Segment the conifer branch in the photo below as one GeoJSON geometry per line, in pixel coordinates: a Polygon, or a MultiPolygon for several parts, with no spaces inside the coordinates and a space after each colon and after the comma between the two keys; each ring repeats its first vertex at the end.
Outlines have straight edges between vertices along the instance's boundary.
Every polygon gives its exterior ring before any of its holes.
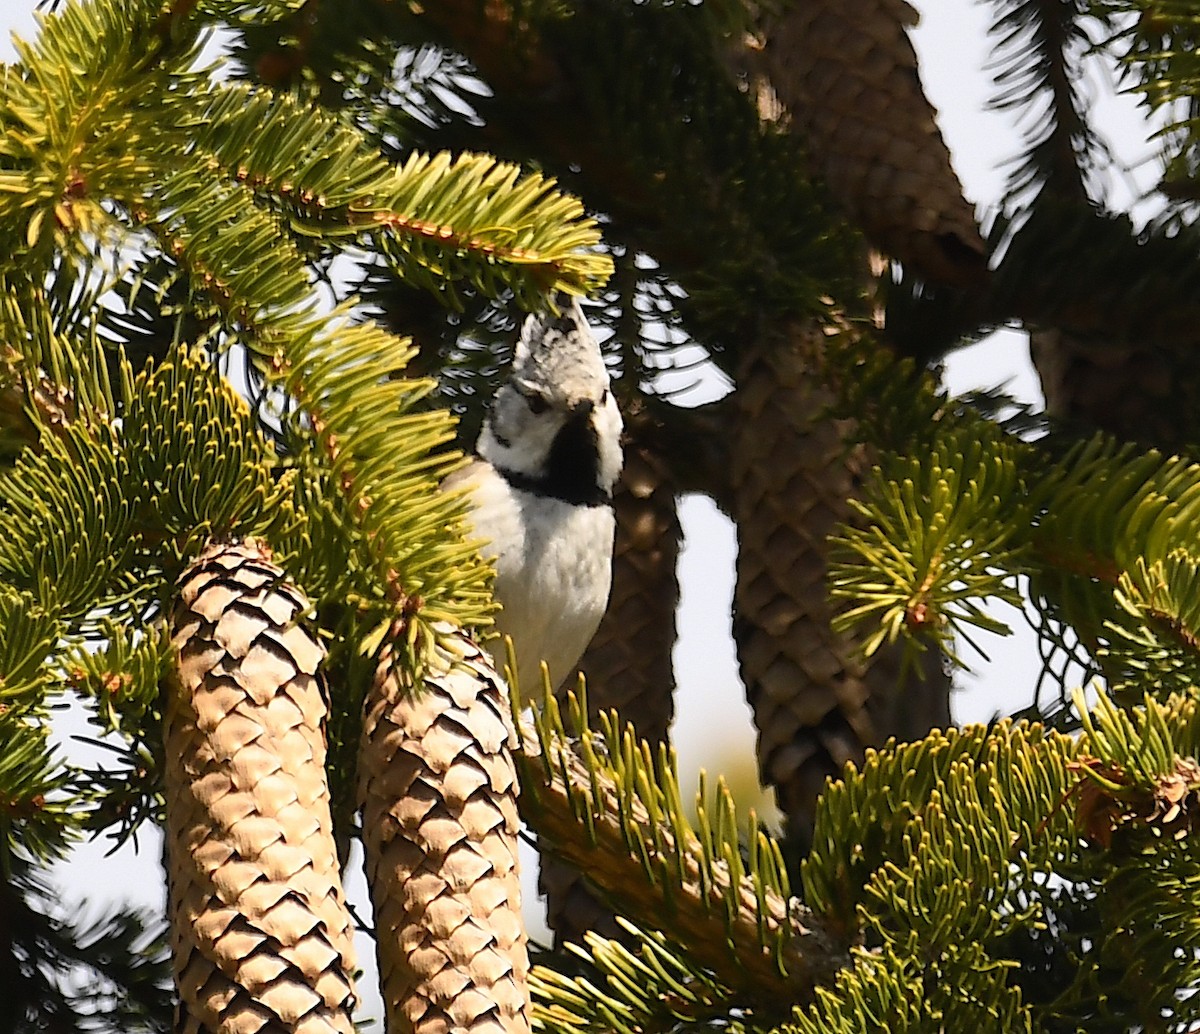
{"type": "Polygon", "coordinates": [[[15,1030],[57,1029],[65,1034],[166,1034],[170,1030],[173,1003],[170,989],[169,948],[162,919],[146,910],[117,906],[84,916],[70,913],[61,888],[52,884],[48,873],[22,858],[13,860],[0,887],[0,991],[6,1010],[5,1018],[15,1030]]]}
{"type": "Polygon", "coordinates": [[[574,197],[556,191],[554,181],[485,155],[411,154],[398,168],[388,164],[348,122],[288,96],[238,85],[214,86],[195,143],[240,184],[282,205],[295,232],[302,237],[353,238],[375,231],[382,252],[406,278],[443,294],[454,280],[465,279],[487,294],[496,294],[501,284],[515,287],[518,304],[535,309],[543,297],[558,290],[584,294],[611,275],[611,259],[594,251],[599,242],[599,230],[574,197]]]}
{"type": "Polygon", "coordinates": [[[1192,832],[1199,770],[1189,760],[1197,749],[1196,702],[1178,697],[1123,713],[1101,695],[1081,739],[1010,721],[932,733],[925,740],[869,753],[865,764],[829,786],[819,811],[813,851],[801,866],[806,899],[820,914],[880,947],[855,951],[853,965],[840,973],[798,1020],[802,1032],[858,1030],[851,1019],[883,1006],[892,1029],[924,1030],[951,1018],[1012,1017],[1001,1029],[1035,1029],[1064,1017],[1085,1030],[1125,1031],[1130,1016],[1169,1015],[1181,1027],[1197,1007],[1180,1001],[1177,990],[1196,981],[1192,951],[1198,926],[1192,908],[1179,915],[1172,894],[1195,894],[1200,876],[1192,832]],[[1126,974],[1133,985],[1113,986],[1100,977],[1113,954],[1147,962],[1126,974]],[[1011,972],[1012,978],[993,982],[984,973],[1011,972]],[[907,987],[921,989],[902,1009],[907,987]],[[1168,942],[1187,946],[1182,960],[1168,942]]]}
{"type": "Polygon", "coordinates": [[[631,728],[622,729],[615,715],[600,715],[600,732],[587,731],[584,705],[571,693],[572,727],[586,730],[576,744],[567,737],[555,700],[548,698],[533,727],[522,725],[517,763],[522,785],[521,814],[554,854],[581,869],[620,915],[652,915],[669,939],[709,972],[746,1008],[771,1011],[779,1001],[804,1000],[846,960],[847,945],[828,934],[817,917],[788,896],[786,876],[777,845],[758,828],[751,828],[751,863],[744,861],[727,792],[720,788],[714,814],[701,807],[699,831],[693,829],[685,815],[672,763],[664,756],[655,761],[649,744],[638,743],[631,728]]]}
{"type": "Polygon", "coordinates": [[[952,630],[1007,631],[979,609],[984,598],[1018,602],[1013,580],[1021,574],[1030,577],[1033,603],[1050,623],[1067,621],[1120,692],[1154,680],[1163,694],[1184,686],[1200,669],[1200,582],[1193,575],[1196,562],[1188,531],[1200,518],[1200,466],[1186,456],[1167,457],[1099,434],[1063,449],[1053,437],[1029,442],[916,381],[885,358],[834,360],[834,371],[849,405],[868,402],[863,426],[869,437],[893,452],[869,478],[859,520],[836,538],[830,592],[845,605],[837,624],[874,623],[867,648],[900,638],[945,644],[952,630]],[[892,369],[892,385],[880,378],[892,369]]]}
{"type": "Polygon", "coordinates": [[[1172,120],[1159,135],[1163,146],[1164,176],[1158,187],[1168,198],[1193,207],[1200,198],[1196,183],[1200,153],[1200,108],[1195,87],[1199,67],[1196,56],[1196,44],[1200,37],[1200,19],[1189,4],[1162,0],[1093,0],[1087,5],[1094,16],[1107,19],[1114,30],[1105,42],[1113,47],[1133,88],[1143,95],[1143,102],[1151,111],[1166,108],[1172,120]]]}
{"type": "Polygon", "coordinates": [[[738,1032],[768,1029],[791,1012],[791,1003],[782,1000],[775,1004],[775,1013],[746,1010],[736,995],[693,961],[688,953],[659,934],[641,930],[620,917],[616,921],[628,944],[588,932],[583,946],[571,944],[566,947],[606,979],[602,985],[587,976],[572,977],[540,965],[531,972],[531,984],[536,998],[534,1015],[539,1029],[554,1034],[672,1029],[680,1025],[711,1025],[738,1032]]]}
{"type": "MultiPolygon", "coordinates": [[[[1004,1030],[1034,1030],[1062,1015],[1086,1029],[1121,1030],[1121,1017],[1163,1014],[1179,1025],[1196,1015],[1196,1005],[1176,992],[1195,978],[1191,949],[1200,928],[1191,909],[1179,916],[1179,902],[1192,899],[1200,880],[1193,839],[1200,796],[1197,703],[1181,696],[1123,713],[1102,697],[1081,740],[1020,722],[932,733],[926,740],[873,752],[829,787],[819,809],[813,852],[803,864],[804,896],[838,944],[866,938],[875,948],[854,947],[821,977],[813,997],[754,975],[755,985],[800,1006],[785,1030],[855,1034],[885,1017],[890,1030],[958,1029],[1002,1021],[1004,1030]],[[1146,964],[1127,976],[1138,990],[1098,980],[1111,958],[1131,944],[1146,964]],[[1038,982],[1048,951],[1069,953],[1062,981],[1038,982]]],[[[655,918],[663,934],[637,934],[635,950],[592,937],[583,953],[606,981],[535,971],[539,1021],[550,1031],[615,1029],[624,1032],[713,1020],[751,1031],[770,1023],[772,1001],[749,1001],[730,970],[718,968],[709,938],[678,935],[679,914],[692,898],[666,895],[657,907],[629,890],[643,864],[650,872],[675,842],[662,837],[674,819],[660,814],[660,836],[625,837],[619,827],[636,828],[643,800],[653,816],[655,798],[637,794],[642,766],[621,768],[638,755],[617,743],[612,755],[590,750],[587,736],[574,753],[554,739],[549,754],[525,753],[526,786],[537,799],[529,818],[554,834],[538,804],[548,800],[556,813],[573,807],[579,821],[557,835],[581,855],[591,846],[591,871],[616,900],[655,918]],[[594,851],[610,837],[617,855],[632,855],[615,888],[606,853],[594,851]],[[570,792],[545,797],[554,781],[578,786],[573,806],[570,792]]],[[[555,723],[551,712],[523,737],[545,736],[555,723]]]]}
{"type": "Polygon", "coordinates": [[[810,316],[825,311],[825,300],[807,286],[819,281],[839,297],[855,297],[860,279],[861,241],[830,221],[824,192],[801,175],[802,153],[799,141],[762,124],[751,100],[737,88],[721,59],[708,5],[596,8],[561,18],[501,2],[481,11],[469,0],[425,6],[419,16],[438,37],[470,59],[497,95],[497,102],[479,104],[487,119],[540,156],[565,179],[576,175],[589,204],[610,214],[631,247],[646,250],[689,293],[689,326],[697,336],[736,349],[761,313],[810,316]],[[586,134],[574,130],[581,119],[589,126],[586,134]],[[638,77],[625,74],[631,65],[641,69],[638,77]],[[776,205],[786,198],[786,216],[776,205]],[[736,240],[737,257],[727,251],[736,240]]]}
{"type": "Polygon", "coordinates": [[[1046,186],[1057,198],[1086,203],[1089,196],[1089,178],[1108,156],[1106,148],[1084,117],[1085,102],[1081,88],[1082,73],[1079,65],[1092,41],[1075,5],[1053,0],[992,0],[996,11],[991,32],[997,39],[995,81],[999,90],[992,105],[1003,110],[1039,111],[1039,115],[1025,131],[1026,152],[1009,176],[1009,195],[1014,196],[1046,186]]]}

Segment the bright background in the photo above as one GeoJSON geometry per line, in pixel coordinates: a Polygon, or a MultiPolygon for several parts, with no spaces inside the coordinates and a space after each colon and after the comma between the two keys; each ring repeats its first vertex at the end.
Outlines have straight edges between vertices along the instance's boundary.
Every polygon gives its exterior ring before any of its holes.
{"type": "MultiPolygon", "coordinates": [[[[695,774],[703,765],[711,771],[736,770],[743,778],[753,757],[754,734],[738,675],[730,628],[735,542],[732,526],[706,498],[685,497],[680,514],[686,538],[680,564],[682,591],[679,640],[675,655],[679,688],[675,734],[684,789],[695,784],[695,774]]],[[[971,0],[915,0],[922,20],[913,37],[921,60],[921,74],[967,196],[982,213],[1003,193],[1005,160],[1020,152],[1020,139],[1011,115],[987,109],[992,92],[987,31],[991,10],[971,0]]],[[[105,901],[122,900],[162,907],[165,888],[159,861],[160,839],[153,835],[143,837],[140,854],[129,847],[109,857],[103,842],[82,845],[56,871],[67,907],[99,911],[105,901]]],[[[1039,669],[1032,634],[1011,609],[996,615],[1015,625],[1012,637],[982,636],[990,660],[975,660],[972,672],[959,676],[953,702],[955,717],[962,722],[985,720],[1027,704],[1039,669]]],[[[950,357],[946,365],[946,381],[955,393],[1003,384],[1014,397],[1040,406],[1041,396],[1029,361],[1026,335],[1007,329],[950,357]]],[[[1118,96],[1097,77],[1091,87],[1092,103],[1116,153],[1130,166],[1151,153],[1142,117],[1129,97],[1118,96]]],[[[31,39],[35,34],[34,0],[0,0],[0,61],[13,61],[9,32],[31,39]]],[[[1125,208],[1136,201],[1137,192],[1150,184],[1116,183],[1110,204],[1125,208]]],[[[371,987],[374,966],[370,941],[360,940],[360,962],[367,970],[362,990],[371,987]]],[[[361,903],[365,897],[361,876],[350,881],[349,893],[361,903]]],[[[527,865],[526,900],[533,903],[533,865],[527,865]]],[[[704,385],[709,398],[722,390],[715,377],[704,385]]],[[[377,1015],[378,1005],[368,996],[367,1013],[377,1015]]],[[[1152,174],[1151,166],[1142,164],[1140,180],[1152,174]]]]}

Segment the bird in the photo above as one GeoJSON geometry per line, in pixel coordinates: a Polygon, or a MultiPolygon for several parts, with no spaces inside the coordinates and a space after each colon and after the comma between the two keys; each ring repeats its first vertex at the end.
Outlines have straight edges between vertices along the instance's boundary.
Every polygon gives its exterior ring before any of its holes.
{"type": "Polygon", "coordinates": [[[445,481],[448,488],[464,487],[468,493],[468,521],[484,557],[494,561],[498,636],[485,642],[498,671],[505,671],[504,634],[512,638],[517,662],[516,678],[525,702],[542,692],[541,662],[545,660],[553,689],[572,675],[606,611],[611,586],[615,520],[611,499],[622,467],[622,419],[601,352],[577,298],[572,297],[558,310],[531,314],[523,322],[508,373],[495,393],[476,442],[474,459],[445,481]]]}

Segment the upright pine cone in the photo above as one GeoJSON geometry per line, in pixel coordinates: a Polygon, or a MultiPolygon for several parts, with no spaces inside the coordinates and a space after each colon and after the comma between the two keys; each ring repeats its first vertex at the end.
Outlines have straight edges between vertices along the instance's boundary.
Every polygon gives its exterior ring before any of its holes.
{"type": "Polygon", "coordinates": [[[167,702],[165,731],[169,907],[179,1008],[176,1030],[198,1034],[351,1033],[354,1004],[352,928],[343,895],[333,841],[322,724],[328,712],[317,672],[325,651],[297,621],[309,609],[306,599],[254,543],[210,545],[181,576],[170,624],[179,659],[167,702]]]}
{"type": "Polygon", "coordinates": [[[1106,431],[1121,438],[1173,451],[1188,447],[1200,438],[1200,392],[1196,388],[1200,367],[1191,344],[1161,343],[1153,340],[1121,341],[1091,333],[1087,335],[1057,328],[1034,328],[1030,335],[1030,353],[1044,392],[1047,413],[1058,419],[1106,431]]]}
{"type": "Polygon", "coordinates": [[[904,28],[918,17],[907,0],[806,0],[785,6],[766,24],[763,55],[770,84],[799,134],[806,140],[817,173],[874,244],[937,283],[971,284],[985,274],[984,249],[972,212],[950,163],[950,157],[918,78],[915,52],[904,28]]]}
{"type": "MultiPolygon", "coordinates": [[[[586,676],[590,714],[614,709],[637,730],[638,736],[653,744],[667,741],[674,710],[674,682],[672,662],[679,591],[676,569],[681,535],[674,486],[661,460],[645,439],[651,417],[644,413],[626,413],[625,464],[614,500],[617,523],[613,565],[613,585],[608,610],[580,665],[586,676]]],[[[542,856],[539,886],[547,899],[547,921],[555,933],[555,944],[583,943],[583,935],[591,930],[609,937],[622,936],[610,910],[598,901],[577,869],[550,856],[542,856]]]]}
{"type": "Polygon", "coordinates": [[[794,329],[791,338],[750,351],[738,371],[732,459],[733,505],[739,544],[735,593],[734,630],[740,666],[758,733],[759,768],[763,782],[774,786],[793,839],[806,846],[818,797],[827,777],[839,775],[846,761],[861,761],[866,747],[880,744],[890,735],[912,740],[949,721],[948,682],[936,665],[923,682],[912,678],[901,687],[898,650],[882,649],[868,666],[855,639],[832,631],[827,579],[827,537],[852,512],[848,503],[865,460],[862,447],[850,447],[852,425],[828,418],[834,396],[820,378],[819,356],[826,337],[816,324],[794,329]]]}
{"type": "Polygon", "coordinates": [[[590,713],[615,709],[636,728],[639,737],[653,743],[665,740],[674,714],[674,676],[672,663],[679,589],[676,571],[681,535],[676,506],[676,489],[664,462],[646,439],[651,417],[645,413],[626,413],[625,461],[613,503],[617,521],[613,563],[613,584],[607,612],[579,666],[587,678],[590,713]]]}
{"type": "Polygon", "coordinates": [[[385,657],[366,703],[360,759],[363,835],[377,934],[377,948],[389,1031],[444,1034],[449,1031],[526,1034],[530,1031],[527,951],[517,861],[516,775],[511,754],[513,736],[505,688],[484,652],[460,633],[444,637],[445,649],[432,660],[419,687],[403,682],[385,657]]]}

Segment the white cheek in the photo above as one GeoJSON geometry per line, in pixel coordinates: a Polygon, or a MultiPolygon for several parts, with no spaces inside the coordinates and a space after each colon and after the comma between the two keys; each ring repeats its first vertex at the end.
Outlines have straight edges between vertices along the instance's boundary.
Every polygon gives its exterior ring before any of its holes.
{"type": "Polygon", "coordinates": [[[514,451],[531,460],[535,459],[539,463],[548,455],[561,425],[561,420],[551,413],[536,415],[528,412],[520,420],[510,439],[514,451]]]}
{"type": "Polygon", "coordinates": [[[623,456],[620,443],[623,421],[615,400],[610,392],[606,402],[597,415],[596,424],[600,459],[599,480],[603,486],[610,487],[615,484],[623,464],[623,456]]]}
{"type": "Polygon", "coordinates": [[[492,414],[491,425],[492,433],[490,437],[486,432],[479,438],[479,454],[498,466],[523,473],[535,474],[543,467],[562,420],[554,413],[532,414],[523,399],[511,397],[503,400],[492,414]]]}

